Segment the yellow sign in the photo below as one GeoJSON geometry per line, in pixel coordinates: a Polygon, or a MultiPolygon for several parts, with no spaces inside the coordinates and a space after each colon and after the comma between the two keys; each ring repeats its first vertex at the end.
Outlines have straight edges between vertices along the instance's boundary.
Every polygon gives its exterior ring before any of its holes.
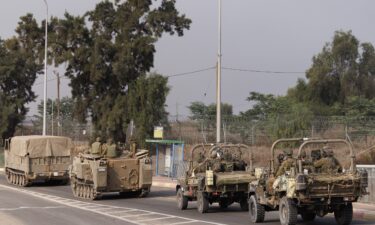
{"type": "Polygon", "coordinates": [[[161,126],[157,126],[155,127],[154,128],[154,138],[161,139],[163,139],[163,127],[161,126]]]}

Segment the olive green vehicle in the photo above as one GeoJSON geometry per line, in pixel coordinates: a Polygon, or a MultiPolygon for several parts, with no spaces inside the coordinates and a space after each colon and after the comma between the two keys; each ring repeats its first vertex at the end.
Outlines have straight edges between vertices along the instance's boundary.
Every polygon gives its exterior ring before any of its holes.
{"type": "Polygon", "coordinates": [[[255,176],[251,173],[252,163],[252,155],[249,147],[241,144],[236,145],[232,144],[203,144],[193,146],[191,152],[191,159],[187,170],[182,178],[178,179],[178,184],[176,187],[178,208],[182,210],[187,209],[189,201],[197,201],[197,208],[200,213],[206,213],[209,208],[209,204],[218,203],[223,210],[236,201],[240,203],[241,209],[245,211],[248,210],[247,195],[248,197],[248,186],[251,181],[255,180],[255,176]],[[199,150],[202,152],[201,156],[208,152],[208,157],[199,159],[194,159],[194,153],[199,150]],[[243,159],[243,153],[247,151],[250,164],[248,167],[243,159]],[[236,157],[231,157],[233,153],[236,157]]]}
{"type": "MultiPolygon", "coordinates": [[[[323,217],[329,213],[333,213],[338,225],[348,225],[352,222],[353,212],[352,203],[357,201],[362,195],[367,194],[366,189],[368,184],[366,172],[358,171],[356,168],[354,152],[352,146],[348,141],[341,139],[328,139],[324,140],[312,139],[280,139],[273,143],[271,150],[272,156],[269,169],[256,169],[258,180],[249,184],[249,213],[252,222],[264,222],[265,211],[279,211],[280,221],[282,225],[292,225],[297,223],[297,216],[300,215],[304,221],[313,221],[316,216],[323,217]],[[311,149],[328,145],[344,144],[350,153],[350,167],[348,170],[340,169],[332,173],[324,173],[317,171],[314,167],[310,168],[304,160],[303,151],[314,158],[316,151],[311,149]],[[298,143],[299,147],[297,155],[294,157],[295,163],[289,170],[279,177],[275,177],[276,172],[275,163],[275,150],[277,145],[281,144],[292,143],[298,143]]],[[[314,165],[311,160],[309,165],[314,165]]]]}
{"type": "Polygon", "coordinates": [[[73,145],[71,139],[66,137],[48,136],[17,136],[7,140],[6,141],[4,154],[5,158],[5,173],[8,182],[12,184],[25,187],[30,185],[35,181],[57,181],[65,185],[69,180],[68,169],[70,164],[71,158],[70,156],[73,145]]]}
{"type": "Polygon", "coordinates": [[[107,158],[100,155],[84,154],[80,154],[76,157],[74,157],[73,162],[70,168],[70,180],[72,190],[75,197],[94,200],[100,198],[104,193],[113,192],[119,192],[120,194],[131,193],[136,194],[140,197],[145,197],[150,191],[152,180],[152,176],[151,159],[150,159],[148,150],[142,150],[136,151],[134,144],[132,150],[127,154],[114,158],[107,158]]]}

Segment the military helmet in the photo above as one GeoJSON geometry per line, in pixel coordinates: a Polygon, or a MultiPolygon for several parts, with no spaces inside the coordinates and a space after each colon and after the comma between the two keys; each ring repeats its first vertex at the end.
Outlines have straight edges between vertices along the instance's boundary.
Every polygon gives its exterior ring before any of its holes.
{"type": "Polygon", "coordinates": [[[290,149],[285,149],[284,152],[284,154],[288,156],[292,156],[293,155],[293,151],[290,149]]]}
{"type": "Polygon", "coordinates": [[[101,140],[100,136],[99,138],[98,136],[96,139],[96,142],[100,142],[101,140]]]}

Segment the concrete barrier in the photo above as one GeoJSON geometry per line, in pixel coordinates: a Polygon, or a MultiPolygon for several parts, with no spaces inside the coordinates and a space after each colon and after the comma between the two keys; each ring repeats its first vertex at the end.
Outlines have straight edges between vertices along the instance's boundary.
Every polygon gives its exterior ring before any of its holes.
{"type": "Polygon", "coordinates": [[[363,196],[360,200],[360,202],[367,203],[375,203],[375,165],[357,165],[357,169],[363,169],[367,171],[368,175],[368,186],[367,190],[369,193],[369,195],[363,196]]]}

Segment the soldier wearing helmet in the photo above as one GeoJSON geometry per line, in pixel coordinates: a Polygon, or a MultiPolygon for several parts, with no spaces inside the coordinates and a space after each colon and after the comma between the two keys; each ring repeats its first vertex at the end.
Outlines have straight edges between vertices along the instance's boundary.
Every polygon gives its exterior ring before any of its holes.
{"type": "Polygon", "coordinates": [[[98,155],[100,155],[102,150],[102,145],[100,141],[101,141],[100,137],[97,137],[95,142],[91,145],[91,154],[98,155]]]}
{"type": "Polygon", "coordinates": [[[314,172],[315,170],[313,164],[307,157],[306,151],[302,151],[300,157],[302,162],[302,166],[304,170],[307,170],[309,172],[314,172]]]}
{"type": "Polygon", "coordinates": [[[276,175],[276,177],[283,175],[286,171],[290,171],[290,169],[296,165],[295,160],[292,158],[293,152],[291,149],[288,149],[284,150],[284,152],[285,157],[284,160],[278,169],[276,175]]]}
{"type": "Polygon", "coordinates": [[[326,146],[323,149],[324,157],[314,163],[314,166],[316,170],[322,173],[336,173],[341,171],[342,169],[341,165],[340,164],[336,158],[335,159],[333,151],[330,147],[326,146]]]}

